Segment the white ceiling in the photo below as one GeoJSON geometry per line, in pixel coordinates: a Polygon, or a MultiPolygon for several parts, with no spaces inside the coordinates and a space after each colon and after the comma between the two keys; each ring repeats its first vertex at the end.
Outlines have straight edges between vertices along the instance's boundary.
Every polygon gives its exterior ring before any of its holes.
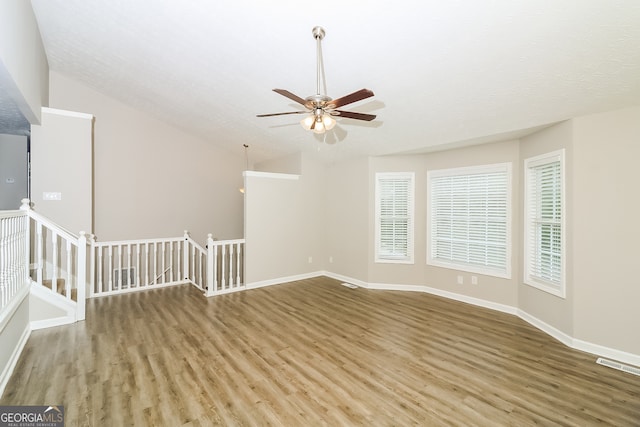
{"type": "Polygon", "coordinates": [[[330,162],[354,156],[426,151],[467,142],[498,140],[572,117],[640,103],[640,1],[592,0],[401,1],[325,0],[321,2],[237,0],[32,0],[51,69],[239,154],[247,143],[253,161],[309,149],[330,162]],[[325,28],[326,36],[322,43],[328,95],[335,99],[364,87],[375,91],[375,97],[341,109],[376,114],[379,118],[369,123],[342,118],[339,122],[345,140],[334,144],[318,143],[312,134],[298,126],[299,115],[257,118],[256,114],[297,110],[296,104],[270,90],[284,88],[304,98],[316,91],[316,52],[311,30],[316,24],[325,28]]]}

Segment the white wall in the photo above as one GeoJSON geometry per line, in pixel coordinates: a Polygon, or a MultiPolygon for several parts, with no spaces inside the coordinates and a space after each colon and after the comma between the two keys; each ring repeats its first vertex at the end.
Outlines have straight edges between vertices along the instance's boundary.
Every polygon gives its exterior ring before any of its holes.
{"type": "Polygon", "coordinates": [[[304,155],[302,156],[302,175],[273,174],[258,172],[247,172],[245,179],[245,235],[246,241],[245,268],[245,282],[250,286],[266,284],[278,279],[297,277],[324,270],[325,266],[325,238],[323,225],[325,216],[324,182],[325,170],[323,165],[304,155]]]}
{"type": "Polygon", "coordinates": [[[41,107],[48,105],[48,63],[35,17],[30,2],[23,0],[1,0],[0,5],[0,68],[4,68],[12,80],[12,84],[5,82],[6,90],[10,91],[9,95],[14,101],[26,119],[33,124],[40,123],[41,107]]]}
{"type": "Polygon", "coordinates": [[[0,210],[15,210],[19,208],[21,204],[21,199],[27,198],[28,190],[27,147],[27,136],[10,135],[0,134],[0,210]]]}
{"type": "Polygon", "coordinates": [[[372,240],[373,236],[369,231],[370,202],[369,185],[369,159],[361,158],[328,166],[326,174],[326,193],[324,229],[327,252],[326,256],[327,260],[326,270],[345,277],[358,279],[366,282],[369,278],[368,264],[372,253],[372,240]]]}
{"type": "Polygon", "coordinates": [[[574,119],[574,147],[573,222],[574,338],[631,353],[640,356],[640,276],[637,268],[640,258],[640,170],[637,162],[640,158],[640,106],[631,108],[586,116],[574,119]]]}
{"type": "Polygon", "coordinates": [[[93,117],[87,114],[44,108],[42,114],[42,125],[33,125],[31,140],[31,165],[32,201],[34,210],[52,220],[72,233],[76,235],[81,231],[92,233],[93,229],[92,204],[92,131],[93,117]],[[59,192],[62,200],[44,200],[44,192],[59,192]]]}
{"type": "Polygon", "coordinates": [[[242,172],[246,166],[244,158],[219,149],[215,145],[215,140],[224,136],[212,135],[210,141],[203,140],[163,122],[141,111],[134,109],[53,71],[51,77],[51,106],[94,114],[94,230],[99,241],[182,236],[183,230],[188,230],[196,241],[204,245],[208,232],[221,239],[243,238],[243,195],[237,190],[243,185],[242,172]]]}
{"type": "MultiPolygon", "coordinates": [[[[512,162],[513,188],[518,188],[519,178],[518,140],[504,142],[418,155],[386,156],[351,161],[329,167],[327,173],[327,213],[326,228],[328,256],[333,256],[335,262],[326,266],[328,271],[371,284],[384,286],[427,287],[450,293],[459,294],[497,304],[515,307],[517,303],[518,261],[517,255],[512,257],[512,279],[506,279],[474,274],[478,279],[478,285],[471,285],[471,273],[426,265],[427,171],[431,170],[508,162],[512,162]],[[415,172],[415,207],[414,264],[374,263],[374,224],[375,176],[377,172],[415,172]],[[457,275],[463,275],[464,285],[457,284],[457,275]]],[[[512,221],[512,245],[516,254],[520,239],[518,232],[519,206],[516,199],[513,204],[512,221]]]]}
{"type": "MultiPolygon", "coordinates": [[[[519,248],[520,266],[520,271],[518,295],[518,307],[525,312],[539,320],[570,336],[573,334],[574,282],[572,271],[573,262],[573,225],[575,214],[572,201],[574,192],[573,163],[573,126],[571,121],[566,121],[543,130],[532,135],[521,139],[520,150],[520,163],[522,168],[525,159],[565,148],[565,192],[566,238],[566,298],[561,298],[523,283],[523,248],[519,248]]],[[[519,187],[520,203],[521,209],[524,203],[524,182],[521,182],[519,187]]],[[[525,235],[522,222],[518,234],[521,236],[525,235]]]]}

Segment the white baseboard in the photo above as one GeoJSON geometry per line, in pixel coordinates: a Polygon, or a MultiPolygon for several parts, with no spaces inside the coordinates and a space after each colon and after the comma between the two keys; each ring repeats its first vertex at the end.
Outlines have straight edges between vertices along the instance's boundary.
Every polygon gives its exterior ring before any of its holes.
{"type": "Polygon", "coordinates": [[[303,280],[315,277],[322,276],[324,272],[318,271],[303,274],[284,277],[281,278],[271,279],[255,282],[245,284],[245,289],[254,289],[269,286],[287,283],[296,281],[303,280]]]}
{"type": "Polygon", "coordinates": [[[528,323],[540,330],[551,336],[564,344],[570,347],[574,348],[574,339],[570,336],[556,328],[548,324],[537,318],[522,310],[518,309],[516,315],[528,323]]]}
{"type": "Polygon", "coordinates": [[[331,272],[322,272],[325,276],[345,282],[352,283],[364,288],[382,290],[389,290],[423,292],[474,305],[514,315],[520,318],[571,348],[590,353],[594,355],[611,359],[624,363],[640,367],[640,355],[630,353],[581,340],[572,337],[524,311],[516,307],[476,298],[422,285],[411,285],[370,283],[331,272]]]}
{"type": "Polygon", "coordinates": [[[5,388],[13,372],[21,354],[27,342],[30,335],[31,331],[29,323],[27,323],[22,333],[20,338],[0,376],[0,398],[3,395],[5,388]]]}
{"type": "Polygon", "coordinates": [[[622,351],[576,339],[573,339],[573,344],[571,347],[582,351],[606,358],[615,360],[623,363],[640,367],[640,355],[638,355],[622,351]]]}
{"type": "Polygon", "coordinates": [[[48,328],[58,326],[71,324],[76,322],[75,316],[62,316],[60,317],[52,318],[48,319],[31,321],[30,326],[31,330],[36,330],[48,328]]]}
{"type": "Polygon", "coordinates": [[[366,282],[357,279],[342,275],[326,271],[324,271],[320,274],[343,282],[351,283],[364,288],[369,288],[369,284],[366,282]]]}
{"type": "Polygon", "coordinates": [[[514,307],[490,301],[451,292],[431,287],[420,285],[399,285],[375,283],[370,283],[368,287],[371,289],[408,291],[421,292],[427,293],[457,301],[506,313],[515,315],[517,311],[514,307]]]}

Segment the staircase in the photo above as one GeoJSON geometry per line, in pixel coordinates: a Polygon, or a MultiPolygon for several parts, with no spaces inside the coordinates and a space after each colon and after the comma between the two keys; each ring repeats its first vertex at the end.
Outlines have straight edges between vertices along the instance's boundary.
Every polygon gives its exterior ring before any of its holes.
{"type": "Polygon", "coordinates": [[[244,239],[221,241],[215,241],[210,233],[205,249],[194,241],[186,230],[181,237],[171,238],[99,242],[93,236],[81,232],[77,236],[31,209],[29,200],[24,199],[20,210],[0,212],[0,318],[15,301],[29,293],[41,310],[30,315],[32,329],[76,322],[85,319],[86,298],[106,296],[188,283],[202,291],[205,297],[244,290],[244,239]]]}
{"type": "Polygon", "coordinates": [[[86,299],[188,283],[196,287],[207,297],[244,290],[244,239],[215,241],[210,233],[204,248],[192,239],[187,231],[177,238],[97,242],[93,235],[81,232],[77,236],[32,210],[29,200],[24,199],[18,211],[0,211],[0,350],[0,397],[32,330],[73,323],[85,319],[86,299]]]}

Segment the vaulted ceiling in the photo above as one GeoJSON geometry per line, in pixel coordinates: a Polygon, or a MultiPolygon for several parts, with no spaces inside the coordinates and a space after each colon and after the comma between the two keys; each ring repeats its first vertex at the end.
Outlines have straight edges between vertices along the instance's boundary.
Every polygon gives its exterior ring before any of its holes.
{"type": "Polygon", "coordinates": [[[433,150],[446,146],[503,139],[572,117],[640,103],[640,3],[636,0],[474,1],[363,1],[325,0],[321,2],[237,0],[117,0],[32,0],[51,69],[232,151],[242,153],[242,144],[249,144],[256,160],[306,150],[331,161],[356,156],[433,150]],[[271,91],[275,88],[284,88],[304,98],[316,91],[316,46],[310,30],[318,24],[327,30],[322,46],[328,96],[337,98],[362,88],[374,90],[375,97],[350,105],[348,110],[377,114],[377,119],[369,123],[340,118],[337,130],[329,138],[342,138],[338,143],[321,143],[299,125],[300,115],[259,118],[255,114],[297,110],[294,102],[271,91]]]}

